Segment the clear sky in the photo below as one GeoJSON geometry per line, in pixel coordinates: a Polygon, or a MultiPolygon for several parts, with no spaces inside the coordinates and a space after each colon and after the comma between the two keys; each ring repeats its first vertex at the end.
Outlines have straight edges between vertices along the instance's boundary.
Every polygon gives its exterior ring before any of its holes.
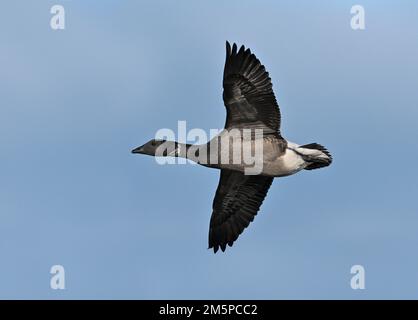
{"type": "Polygon", "coordinates": [[[418,298],[418,145],[418,5],[416,1],[237,1],[102,1],[61,0],[47,1],[8,1],[0,3],[0,298],[224,299],[333,298],[418,298]],[[226,40],[249,46],[269,71],[282,114],[282,133],[287,139],[301,144],[319,142],[332,152],[335,162],[326,169],[302,172],[294,176],[275,180],[257,218],[232,247],[216,255],[206,248],[212,201],[218,182],[218,171],[191,165],[159,165],[150,157],[131,155],[130,150],[151,139],[159,128],[177,128],[177,121],[186,119],[188,128],[222,128],[226,117],[221,94],[226,40]],[[65,6],[66,30],[50,29],[50,7],[56,3],[65,6]],[[366,29],[354,31],[350,26],[350,7],[356,3],[365,7],[366,29]],[[366,290],[355,290],[350,288],[350,266],[360,264],[366,271],[366,290]],[[50,289],[51,265],[64,265],[66,275],[65,290],[50,289]]]}

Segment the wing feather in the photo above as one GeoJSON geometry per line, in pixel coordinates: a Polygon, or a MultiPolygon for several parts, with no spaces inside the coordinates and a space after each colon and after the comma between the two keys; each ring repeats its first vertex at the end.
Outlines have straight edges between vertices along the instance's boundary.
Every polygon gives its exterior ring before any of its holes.
{"type": "Polygon", "coordinates": [[[223,86],[224,90],[223,95],[224,102],[227,109],[227,116],[225,128],[229,129],[234,128],[242,128],[263,129],[265,134],[276,134],[280,135],[280,110],[273,92],[271,80],[268,73],[265,68],[251,51],[242,45],[239,50],[234,42],[232,49],[228,41],[226,44],[226,59],[224,71],[223,86]]]}
{"type": "Polygon", "coordinates": [[[213,210],[210,222],[209,237],[209,248],[213,248],[215,254],[220,247],[222,251],[225,251],[227,245],[232,246],[233,243],[243,231],[254,219],[264,199],[273,180],[272,177],[263,176],[245,175],[240,172],[222,169],[219,183],[213,203],[213,210]]]}

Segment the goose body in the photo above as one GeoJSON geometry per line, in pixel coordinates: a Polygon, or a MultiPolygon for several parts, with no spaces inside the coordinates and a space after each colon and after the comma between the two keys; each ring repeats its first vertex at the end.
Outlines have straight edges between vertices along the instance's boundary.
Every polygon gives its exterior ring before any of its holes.
{"type": "Polygon", "coordinates": [[[243,46],[238,50],[236,43],[231,47],[227,41],[223,85],[223,97],[227,112],[225,130],[206,144],[196,145],[183,144],[178,142],[153,139],[144,145],[133,150],[132,152],[154,156],[169,156],[189,158],[204,166],[220,169],[220,179],[214,200],[209,230],[209,248],[213,248],[215,253],[220,249],[224,252],[227,245],[231,246],[238,237],[254,218],[262,203],[274,178],[288,176],[303,170],[311,170],[331,165],[332,158],[327,149],[316,143],[300,145],[288,141],[282,137],[280,130],[281,114],[272,87],[271,79],[264,67],[251,51],[243,46]],[[251,155],[246,158],[241,155],[251,155]]]}

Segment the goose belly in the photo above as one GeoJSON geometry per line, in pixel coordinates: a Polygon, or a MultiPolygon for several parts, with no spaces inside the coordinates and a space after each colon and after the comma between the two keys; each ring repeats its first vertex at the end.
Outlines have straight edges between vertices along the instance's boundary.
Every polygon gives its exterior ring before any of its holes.
{"type": "Polygon", "coordinates": [[[297,153],[291,149],[287,148],[284,154],[272,161],[265,161],[263,168],[263,174],[277,177],[281,177],[290,175],[294,174],[298,172],[306,167],[306,163],[302,157],[297,153]]]}

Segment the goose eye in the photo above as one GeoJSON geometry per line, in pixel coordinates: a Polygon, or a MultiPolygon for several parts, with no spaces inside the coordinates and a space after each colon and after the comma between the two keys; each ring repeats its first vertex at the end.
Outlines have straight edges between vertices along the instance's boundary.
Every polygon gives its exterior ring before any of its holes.
{"type": "Polygon", "coordinates": [[[156,145],[156,141],[154,139],[151,143],[152,146],[155,146],[156,145]]]}

